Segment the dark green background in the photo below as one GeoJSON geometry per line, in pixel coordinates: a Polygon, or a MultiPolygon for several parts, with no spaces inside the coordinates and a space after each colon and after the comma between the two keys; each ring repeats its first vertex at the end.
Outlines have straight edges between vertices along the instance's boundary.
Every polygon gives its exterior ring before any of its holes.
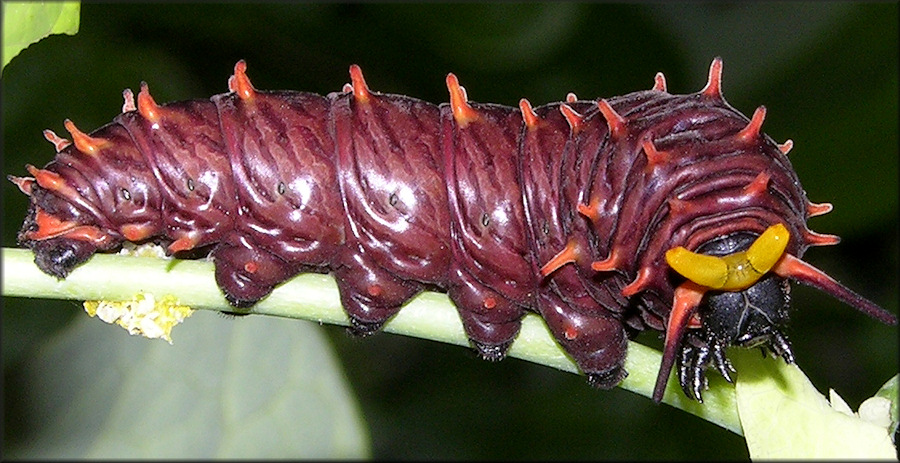
{"type": "MultiPolygon", "coordinates": [[[[48,127],[63,135],[62,119],[69,117],[85,132],[110,121],[122,107],[121,91],[147,81],[157,102],[204,97],[227,91],[226,81],[238,59],[246,59],[256,88],[305,90],[326,94],[349,82],[348,65],[359,63],[372,90],[412,95],[435,103],[446,101],[445,73],[455,72],[472,100],[514,105],[524,96],[536,105],[561,99],[571,90],[583,98],[611,96],[652,87],[655,72],[664,71],[671,93],[691,93],[703,87],[711,58],[724,57],[724,91],[727,101],[748,115],[761,103],[769,108],[764,130],[778,142],[791,138],[796,143],[790,157],[812,202],[833,202],[834,213],[810,220],[813,230],[841,235],[841,245],[810,250],[805,258],[896,314],[898,237],[898,8],[895,3],[865,4],[830,2],[751,3],[741,4],[607,4],[253,5],[83,5],[80,32],[75,36],[54,36],[27,49],[2,72],[4,174],[24,175],[26,162],[41,166],[53,157],[53,149],[40,135],[48,127]]],[[[369,423],[376,458],[594,458],[695,459],[747,458],[743,439],[704,421],[621,390],[603,392],[590,389],[580,377],[511,359],[495,364],[478,361],[466,349],[384,334],[362,340],[348,339],[340,328],[328,327],[369,423]]],[[[795,289],[792,337],[798,362],[819,389],[834,387],[855,408],[897,372],[897,328],[883,326],[810,289],[795,289]]],[[[73,303],[4,299],[2,348],[5,385],[20,358],[79,312],[73,303]]],[[[3,186],[4,247],[12,246],[27,202],[11,183],[3,186]]],[[[24,391],[4,389],[7,405],[24,391]]],[[[3,439],[18,439],[6,425],[3,439]]]]}

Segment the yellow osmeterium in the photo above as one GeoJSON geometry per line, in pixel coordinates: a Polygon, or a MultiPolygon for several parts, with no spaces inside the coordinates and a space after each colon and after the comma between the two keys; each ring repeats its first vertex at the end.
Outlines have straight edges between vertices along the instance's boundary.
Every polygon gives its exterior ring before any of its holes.
{"type": "Polygon", "coordinates": [[[666,259],[671,268],[695,283],[709,288],[730,291],[744,289],[752,285],[773,268],[785,251],[790,235],[784,224],[777,224],[770,227],[757,238],[747,251],[743,251],[720,257],[694,253],[682,247],[673,248],[666,252],[666,259]]]}

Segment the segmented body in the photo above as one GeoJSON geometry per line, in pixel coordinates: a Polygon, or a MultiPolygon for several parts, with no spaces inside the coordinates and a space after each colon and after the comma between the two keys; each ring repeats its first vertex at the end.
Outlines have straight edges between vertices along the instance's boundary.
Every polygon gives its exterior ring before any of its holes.
{"type": "Polygon", "coordinates": [[[135,104],[128,92],[123,114],[88,135],[66,122],[75,143],[48,134],[60,152],[44,169],[28,168],[35,178],[13,180],[32,197],[32,208],[19,239],[36,250],[39,266],[61,277],[96,250],[112,249],[123,241],[164,240],[170,252],[210,249],[218,283],[235,306],[250,306],[286,279],[305,271],[333,272],[355,332],[374,332],[420,290],[436,288],[447,292],[459,310],[467,335],[484,358],[501,359],[515,337],[525,310],[539,312],[558,341],[597,387],[612,387],[621,381],[628,337],[647,329],[666,331],[680,277],[666,263],[665,252],[680,245],[692,250],[714,239],[740,231],[758,235],[774,224],[784,224],[792,236],[786,251],[799,258],[809,245],[836,243],[836,237],[815,234],[806,227],[806,219],[831,207],[809,203],[786,156],[791,144],[778,145],[760,131],[765,109],[761,107],[750,120],[724,102],[720,89],[721,61],[715,60],[705,89],[691,95],[670,95],[660,73],[652,89],[592,102],[574,98],[534,108],[524,99],[518,108],[470,102],[452,74],[447,77],[451,103],[435,105],[411,97],[370,92],[356,66],[344,91],[323,96],[295,91],[264,92],[253,88],[240,61],[229,83],[230,92],[199,100],[156,105],[144,84],[135,104]],[[66,239],[67,253],[61,253],[58,239],[66,239]],[[48,216],[68,226],[48,225],[48,216]]]}

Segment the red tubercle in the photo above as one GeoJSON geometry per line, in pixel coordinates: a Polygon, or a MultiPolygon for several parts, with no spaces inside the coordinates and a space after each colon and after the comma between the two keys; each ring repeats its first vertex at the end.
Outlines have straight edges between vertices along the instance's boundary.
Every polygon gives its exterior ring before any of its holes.
{"type": "Polygon", "coordinates": [[[833,210],[833,205],[830,203],[823,203],[817,204],[809,202],[807,205],[807,211],[808,217],[812,217],[819,216],[829,213],[833,210]]]}
{"type": "Polygon", "coordinates": [[[749,196],[757,196],[762,194],[766,192],[768,188],[768,185],[771,179],[771,175],[764,171],[759,173],[756,178],[744,188],[745,194],[749,196]]]}
{"type": "Polygon", "coordinates": [[[182,236],[177,239],[168,246],[169,253],[174,253],[187,250],[193,249],[197,244],[197,239],[194,235],[189,233],[182,236]]]}
{"type": "Polygon", "coordinates": [[[107,144],[107,140],[100,138],[92,137],[79,130],[71,120],[67,119],[63,122],[65,127],[70,133],[73,138],[74,146],[80,151],[87,154],[94,155],[99,154],[101,148],[107,144]]]}
{"type": "Polygon", "coordinates": [[[18,187],[20,191],[29,196],[31,196],[34,185],[37,181],[33,178],[29,177],[19,177],[11,175],[7,175],[7,179],[13,183],[18,187]]]}
{"type": "Polygon", "coordinates": [[[794,144],[792,140],[788,138],[784,143],[777,145],[778,149],[785,155],[788,155],[789,153],[792,149],[794,144]]]}
{"type": "Polygon", "coordinates": [[[149,238],[153,232],[153,227],[149,224],[125,224],[120,227],[120,231],[127,241],[136,242],[149,238]]]}
{"type": "Polygon", "coordinates": [[[662,72],[658,72],[654,78],[654,85],[651,90],[663,92],[667,92],[667,86],[665,77],[662,72]]]}
{"type": "Polygon", "coordinates": [[[609,253],[608,257],[605,259],[600,261],[596,261],[591,264],[592,270],[600,272],[603,271],[609,271],[616,270],[620,263],[620,254],[618,253],[616,248],[612,248],[609,253]]]}
{"type": "Polygon", "coordinates": [[[789,278],[811,286],[834,297],[871,317],[884,323],[893,325],[897,324],[897,317],[844,286],[820,270],[804,261],[790,254],[785,254],[772,270],[777,274],[785,278],[789,278]]]}
{"type": "Polygon", "coordinates": [[[823,246],[834,245],[838,244],[841,240],[839,236],[831,234],[822,234],[814,232],[810,230],[806,230],[804,234],[804,238],[807,244],[813,246],[823,246]]]}
{"type": "Polygon", "coordinates": [[[366,290],[367,294],[371,297],[377,297],[383,294],[383,287],[377,284],[372,284],[368,286],[366,290]]]}
{"type": "Polygon", "coordinates": [[[240,60],[235,64],[234,73],[228,80],[228,87],[230,91],[234,92],[243,100],[247,100],[253,97],[257,93],[246,73],[247,66],[245,60],[240,60]]]}
{"type": "Polygon", "coordinates": [[[522,98],[519,103],[519,107],[523,117],[523,119],[528,129],[534,129],[538,127],[541,121],[540,117],[535,113],[533,108],[530,102],[526,99],[522,98]]]}
{"type": "Polygon", "coordinates": [[[640,269],[635,280],[630,283],[622,289],[622,295],[626,297],[630,297],[647,288],[652,279],[652,269],[648,267],[645,267],[640,269]]]}
{"type": "Polygon", "coordinates": [[[688,213],[695,207],[691,201],[685,200],[680,199],[676,197],[668,199],[667,203],[669,207],[669,214],[672,215],[688,213]]]}
{"type": "Polygon", "coordinates": [[[670,157],[670,153],[658,150],[655,146],[650,138],[645,138],[642,142],[642,148],[647,158],[647,167],[650,169],[667,161],[670,157]]]}
{"type": "Polygon", "coordinates": [[[762,125],[766,114],[766,110],[765,106],[759,106],[755,111],[748,125],[739,132],[736,136],[737,139],[747,142],[755,141],[760,135],[762,125]]]}
{"type": "Polygon", "coordinates": [[[351,78],[350,90],[351,90],[357,102],[364,104],[368,104],[371,94],[365,80],[361,69],[357,64],[351,65],[349,70],[351,78]]]}
{"type": "Polygon", "coordinates": [[[569,125],[571,129],[572,133],[576,133],[580,132],[582,126],[583,116],[576,111],[567,104],[561,104],[559,107],[560,112],[562,113],[569,125]]]}
{"type": "Polygon", "coordinates": [[[130,88],[126,88],[123,92],[123,102],[122,113],[125,113],[133,111],[137,109],[133,92],[130,88]]]}
{"type": "Polygon", "coordinates": [[[56,133],[49,129],[46,129],[42,132],[45,139],[53,144],[57,153],[61,152],[61,151],[72,143],[70,140],[60,137],[56,133]]]}
{"type": "Polygon", "coordinates": [[[573,341],[578,337],[579,332],[576,326],[570,325],[572,324],[567,324],[564,329],[563,334],[566,340],[573,341]]]}
{"type": "Polygon", "coordinates": [[[689,280],[678,286],[675,290],[672,310],[670,311],[665,336],[663,355],[652,397],[655,403],[659,403],[664,395],[665,387],[675,362],[678,349],[685,331],[694,321],[694,315],[707,289],[689,280]]]}
{"type": "Polygon", "coordinates": [[[606,120],[609,128],[610,134],[613,139],[619,139],[623,138],[627,130],[626,122],[624,118],[615,111],[606,99],[600,99],[598,103],[598,108],[606,120]]]}
{"type": "Polygon", "coordinates": [[[540,273],[542,277],[545,277],[566,264],[576,262],[581,256],[581,251],[577,244],[574,240],[569,240],[566,246],[541,268],[540,273]]]}
{"type": "Polygon", "coordinates": [[[466,92],[464,87],[460,86],[457,78],[453,73],[449,73],[446,78],[446,82],[450,96],[450,103],[454,118],[460,128],[465,128],[471,122],[477,121],[480,118],[476,110],[469,105],[466,92]]]}
{"type": "Polygon", "coordinates": [[[158,122],[161,116],[160,108],[155,101],[149,92],[149,88],[146,82],[142,82],[140,91],[137,98],[137,108],[142,117],[154,124],[158,122]]]}
{"type": "Polygon", "coordinates": [[[721,86],[723,63],[722,59],[720,57],[716,57],[711,64],[709,72],[708,81],[705,87],[700,91],[701,95],[722,100],[722,93],[721,86]]]}

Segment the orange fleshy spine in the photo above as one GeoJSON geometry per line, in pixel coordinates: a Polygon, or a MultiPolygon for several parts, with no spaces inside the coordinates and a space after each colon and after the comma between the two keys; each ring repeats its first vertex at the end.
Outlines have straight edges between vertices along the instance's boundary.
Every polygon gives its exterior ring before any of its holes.
{"type": "Polygon", "coordinates": [[[136,242],[141,241],[150,237],[152,232],[152,227],[146,224],[125,224],[120,227],[120,231],[127,241],[136,242]]]}
{"type": "Polygon", "coordinates": [[[174,253],[178,252],[192,249],[196,246],[197,242],[196,237],[190,234],[187,234],[177,239],[168,246],[169,253],[174,253]]]}
{"type": "Polygon", "coordinates": [[[746,142],[750,142],[756,140],[760,135],[762,125],[766,114],[766,110],[765,106],[759,106],[755,111],[748,125],[737,134],[737,138],[746,142]]]}
{"type": "Polygon", "coordinates": [[[566,104],[560,104],[559,109],[567,121],[573,133],[578,133],[581,129],[582,122],[584,117],[566,104]]]}
{"type": "Polygon", "coordinates": [[[657,91],[666,92],[667,90],[667,86],[665,77],[662,72],[658,72],[655,76],[654,81],[654,85],[651,89],[657,91]]]}
{"type": "Polygon", "coordinates": [[[591,268],[595,271],[609,271],[616,270],[618,267],[620,258],[616,248],[611,249],[607,258],[601,261],[596,261],[591,264],[591,268]]]}
{"type": "Polygon", "coordinates": [[[621,139],[626,132],[626,120],[614,110],[607,100],[601,99],[598,103],[598,108],[606,120],[609,128],[610,134],[613,139],[621,139]]]}
{"type": "Polygon", "coordinates": [[[652,398],[657,403],[661,402],[664,395],[666,384],[675,362],[678,348],[685,331],[692,323],[697,309],[706,291],[704,287],[690,281],[687,281],[676,288],[674,297],[673,306],[669,316],[665,335],[664,350],[652,398]]]}
{"type": "Polygon", "coordinates": [[[36,209],[34,221],[38,226],[37,230],[25,232],[25,237],[30,240],[38,241],[61,237],[91,242],[100,247],[101,247],[110,241],[110,236],[93,226],[80,225],[76,223],[63,221],[56,217],[40,209],[36,209]]]}
{"type": "Polygon", "coordinates": [[[820,270],[792,255],[785,253],[773,269],[776,274],[786,278],[790,278],[813,287],[828,294],[853,307],[869,316],[886,324],[897,325],[897,317],[874,303],[864,298],[841,284],[820,270]]]}
{"type": "Polygon", "coordinates": [[[234,73],[228,80],[228,86],[229,90],[235,92],[241,100],[250,100],[256,93],[256,91],[246,73],[247,66],[245,60],[240,60],[235,64],[234,73]]]}
{"type": "Polygon", "coordinates": [[[590,220],[595,223],[600,220],[600,213],[598,203],[598,199],[593,198],[589,204],[584,204],[579,202],[576,207],[577,212],[590,220]]]}
{"type": "Polygon", "coordinates": [[[45,189],[53,191],[59,191],[67,187],[63,178],[58,173],[43,169],[39,169],[30,164],[26,165],[26,169],[32,176],[34,178],[38,185],[45,189]]]}
{"type": "Polygon", "coordinates": [[[477,111],[469,105],[466,92],[464,88],[460,86],[457,78],[453,73],[449,73],[446,78],[446,82],[450,97],[450,103],[454,118],[460,128],[465,128],[471,122],[477,121],[479,118],[477,111]]]}
{"type": "Polygon", "coordinates": [[[744,189],[745,194],[752,196],[763,194],[767,191],[769,182],[771,178],[770,174],[766,172],[761,172],[751,183],[747,185],[744,189]]]}
{"type": "Polygon", "coordinates": [[[368,104],[371,94],[369,89],[365,81],[361,68],[358,65],[354,64],[350,66],[349,72],[351,77],[351,86],[352,92],[356,101],[362,104],[368,104]]]}
{"type": "Polygon", "coordinates": [[[124,100],[122,109],[122,113],[130,112],[136,110],[136,106],[134,94],[130,88],[126,88],[123,92],[123,100],[124,100]]]}
{"type": "Polygon", "coordinates": [[[76,223],[63,221],[52,215],[47,213],[41,209],[37,209],[35,213],[34,220],[38,226],[37,230],[27,232],[26,235],[29,239],[38,240],[43,240],[53,238],[62,235],[76,227],[76,223]]]}
{"type": "Polygon", "coordinates": [[[61,152],[61,151],[72,143],[70,140],[60,137],[56,133],[49,129],[46,129],[42,132],[45,139],[53,144],[55,149],[57,153],[61,152]]]}
{"type": "Polygon", "coordinates": [[[647,158],[648,168],[652,168],[663,163],[669,159],[669,152],[657,150],[651,139],[647,138],[642,141],[642,148],[647,158]]]}
{"type": "Polygon", "coordinates": [[[161,116],[160,108],[159,107],[149,92],[149,88],[146,82],[142,82],[140,91],[137,98],[137,108],[142,117],[154,124],[158,122],[161,116]]]}
{"type": "Polygon", "coordinates": [[[705,87],[699,92],[708,97],[722,99],[722,95],[721,84],[723,63],[721,57],[716,57],[713,61],[710,67],[708,81],[705,87]]]}
{"type": "Polygon", "coordinates": [[[652,272],[650,268],[645,267],[640,269],[637,276],[634,281],[629,284],[622,289],[622,295],[626,297],[630,297],[645,289],[651,280],[652,272]]]}
{"type": "Polygon", "coordinates": [[[816,204],[811,202],[807,204],[807,209],[808,217],[812,217],[819,216],[829,213],[833,210],[833,205],[830,203],[824,203],[816,204]]]}
{"type": "Polygon", "coordinates": [[[576,262],[580,255],[580,251],[574,241],[570,240],[565,247],[541,268],[540,273],[542,277],[545,277],[566,264],[576,262]]]}
{"type": "Polygon", "coordinates": [[[790,138],[783,143],[778,145],[777,144],[778,149],[785,155],[788,155],[791,150],[792,150],[793,146],[793,142],[790,138]]]}
{"type": "Polygon", "coordinates": [[[92,137],[79,130],[71,120],[67,119],[64,122],[65,128],[71,133],[75,147],[81,152],[92,155],[97,155],[103,146],[107,144],[107,141],[101,138],[92,137]]]}
{"type": "Polygon", "coordinates": [[[523,117],[526,127],[530,130],[537,128],[540,123],[540,117],[535,113],[531,104],[526,98],[522,98],[519,103],[519,107],[523,117]]]}
{"type": "Polygon", "coordinates": [[[825,246],[834,245],[838,244],[841,240],[839,236],[830,234],[822,234],[807,230],[804,235],[805,240],[809,245],[816,246],[825,246]]]}
{"type": "Polygon", "coordinates": [[[19,177],[11,175],[7,175],[7,179],[13,183],[18,187],[20,191],[29,196],[31,196],[34,184],[36,183],[36,179],[29,177],[19,177]]]}

